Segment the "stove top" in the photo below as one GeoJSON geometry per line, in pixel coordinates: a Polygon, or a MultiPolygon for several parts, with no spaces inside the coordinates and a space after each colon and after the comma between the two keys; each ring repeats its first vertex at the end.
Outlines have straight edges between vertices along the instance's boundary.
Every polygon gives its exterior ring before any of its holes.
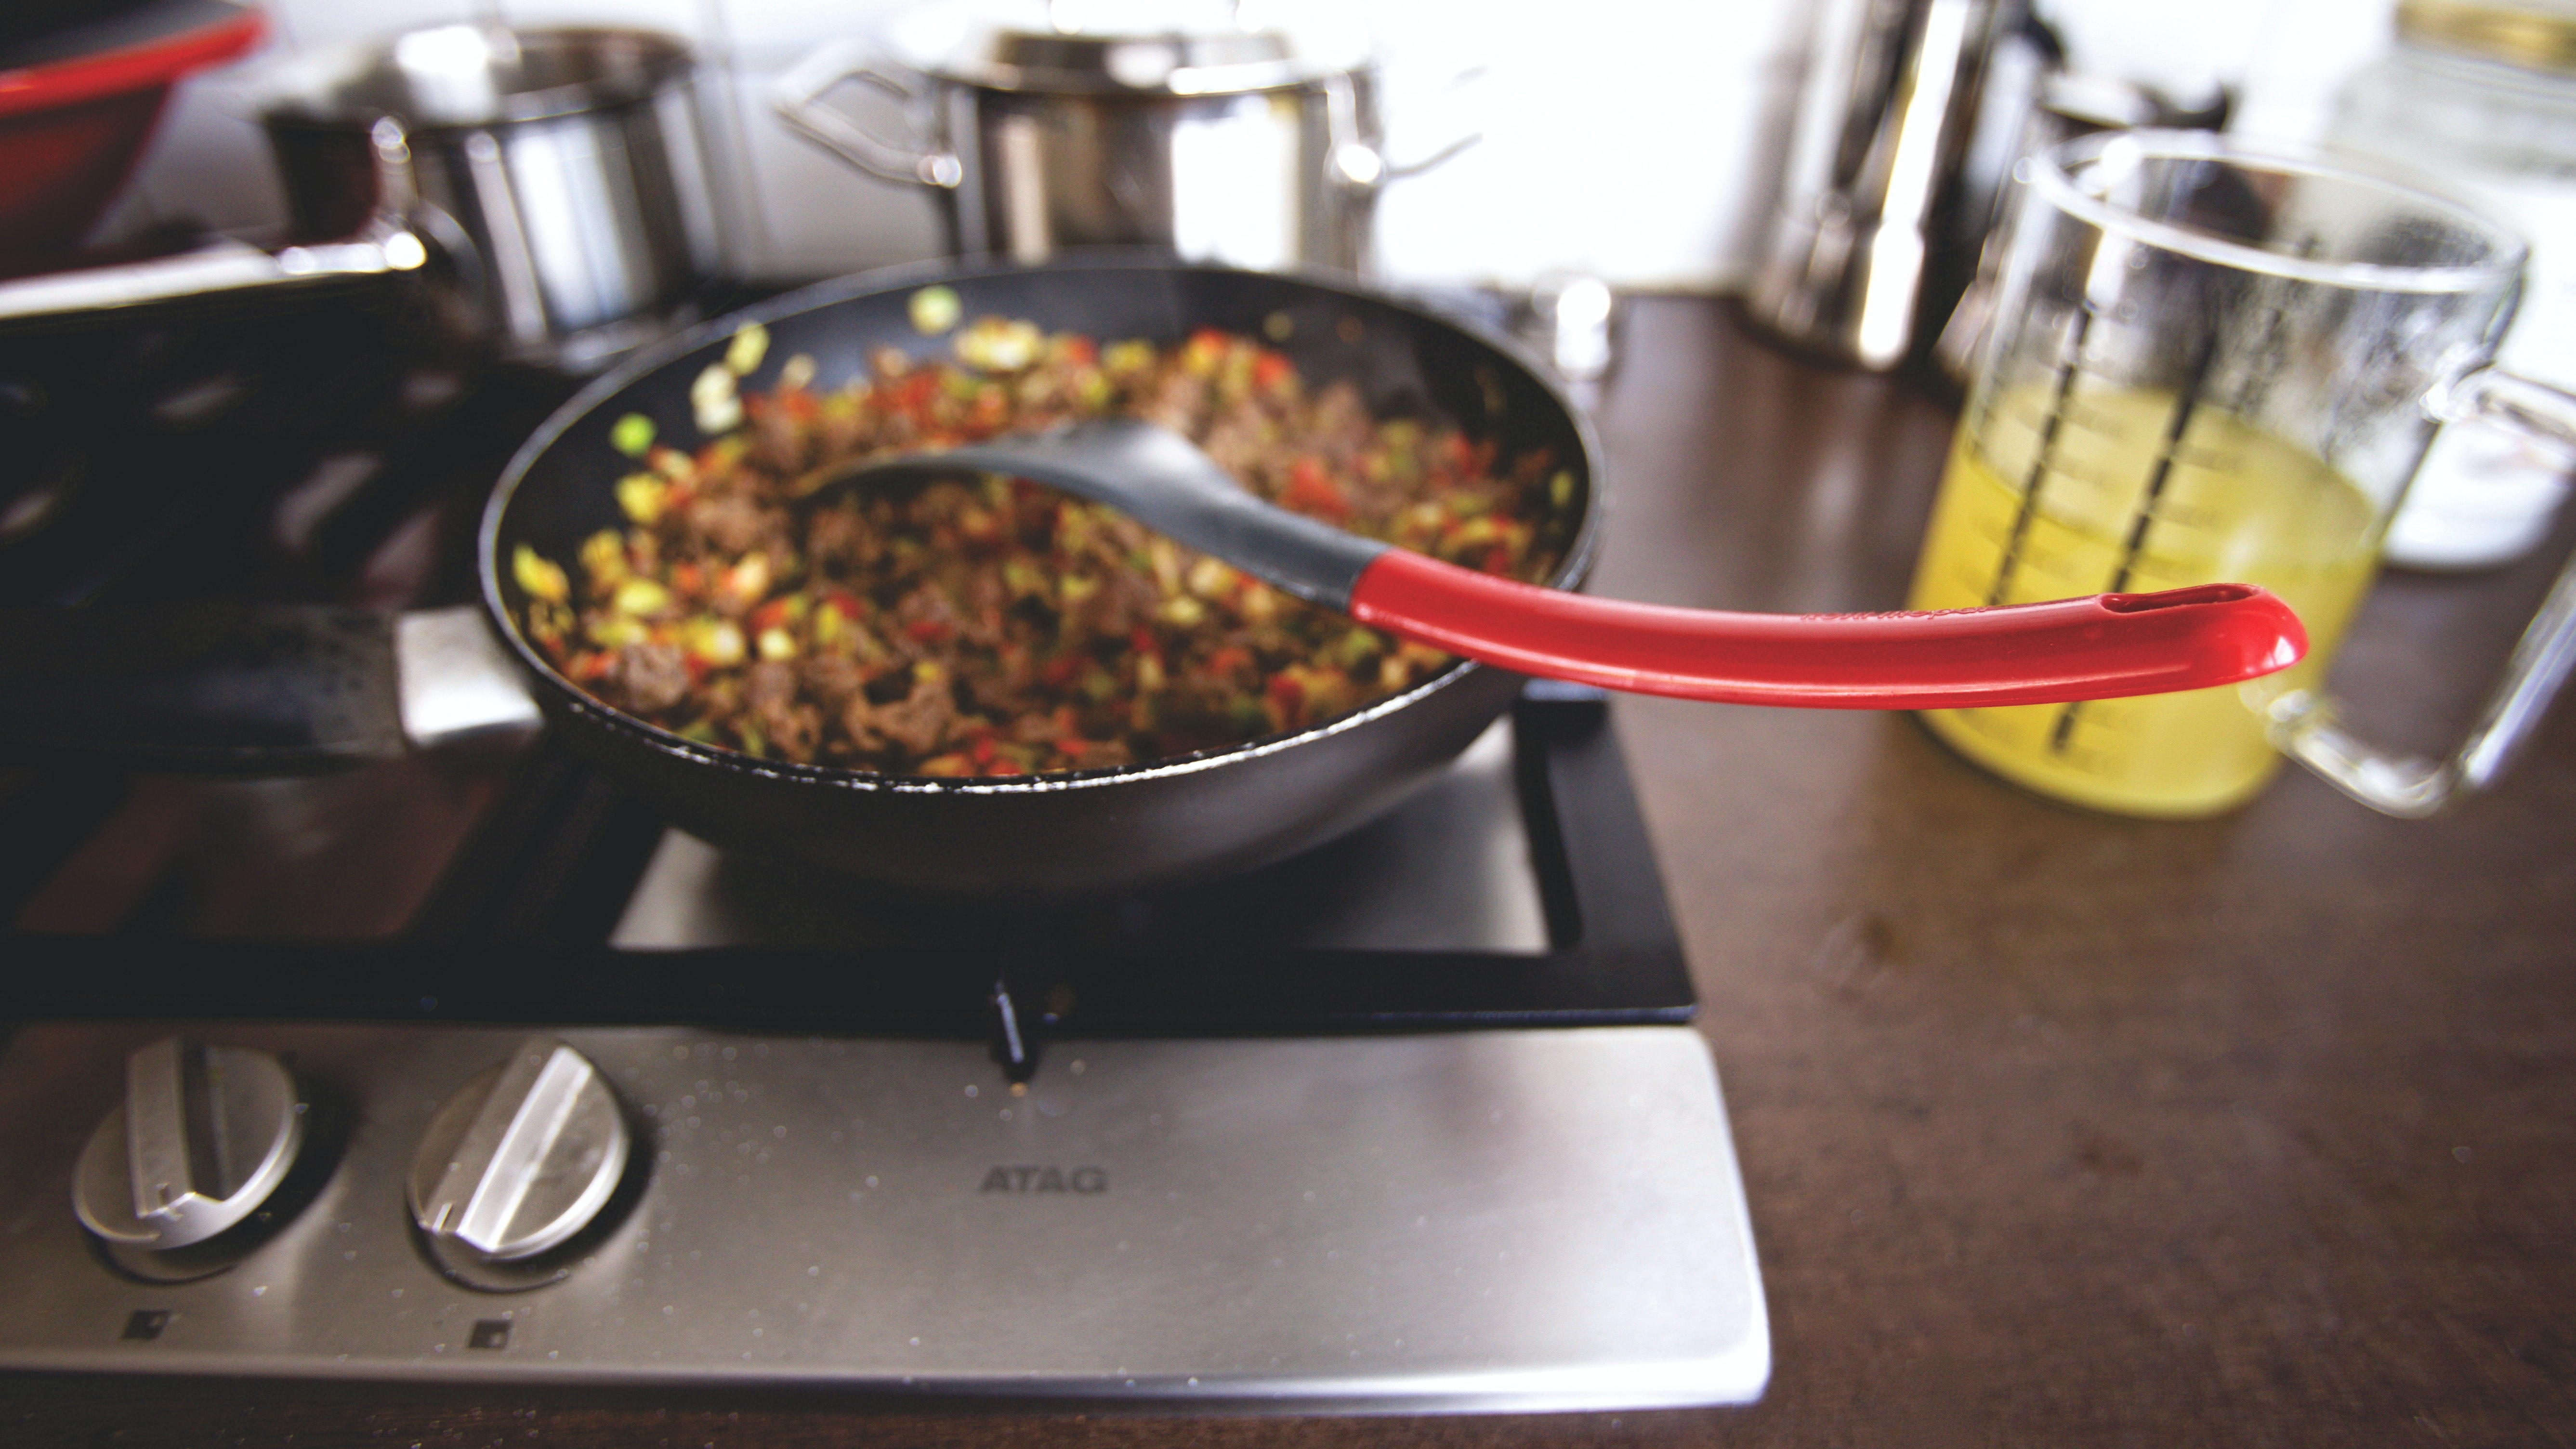
{"type": "MultiPolygon", "coordinates": [[[[718,856],[543,739],[510,754],[417,759],[313,782],[178,782],[75,769],[0,776],[0,895],[12,903],[0,1076],[1,1367],[331,1378],[775,1383],[872,1392],[1321,1408],[1611,1407],[1749,1400],[1768,1377],[1767,1321],[1724,1109],[1632,786],[1598,695],[1538,685],[1452,771],[1371,828],[1248,877],[1117,900],[1018,912],[891,898],[781,862],[718,856]]],[[[71,603],[203,591],[310,602],[430,605],[466,596],[471,513],[548,385],[425,368],[392,352],[354,404],[279,430],[263,453],[224,433],[220,486],[168,482],[125,531],[81,505],[155,452],[78,434],[80,485],[34,528],[62,546],[23,596],[71,603]],[[250,541],[220,558],[172,541],[217,536],[250,541]],[[401,440],[444,439],[429,468],[401,440]]],[[[164,395],[223,387],[174,362],[155,378],[164,395]]],[[[219,377],[259,370],[214,347],[219,377]]]]}

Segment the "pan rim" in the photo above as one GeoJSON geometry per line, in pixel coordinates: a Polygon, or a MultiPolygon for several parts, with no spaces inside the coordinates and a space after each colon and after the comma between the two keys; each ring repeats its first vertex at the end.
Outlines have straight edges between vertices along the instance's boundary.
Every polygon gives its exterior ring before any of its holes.
{"type": "Polygon", "coordinates": [[[1590,419],[1529,349],[1510,337],[1473,320],[1444,314],[1338,274],[1302,267],[1260,272],[1182,259],[1148,248],[1097,248],[1031,264],[991,258],[939,259],[893,265],[825,280],[708,320],[629,356],[559,405],[513,454],[487,501],[477,531],[478,590],[486,620],[521,667],[558,706],[659,753],[781,784],[899,795],[1044,795],[1110,787],[1232,767],[1359,728],[1467,680],[1478,671],[1509,672],[1464,658],[1414,687],[1297,731],[1266,735],[1240,744],[1121,766],[1016,776],[932,777],[767,760],[685,738],[609,705],[565,678],[524,639],[501,594],[500,544],[503,518],[533,467],[568,431],[629,385],[754,323],[767,324],[841,302],[959,278],[1137,270],[1285,279],[1461,333],[1515,363],[1549,398],[1573,427],[1588,477],[1583,516],[1548,587],[1575,590],[1588,574],[1599,546],[1607,500],[1603,452],[1590,419]]]}

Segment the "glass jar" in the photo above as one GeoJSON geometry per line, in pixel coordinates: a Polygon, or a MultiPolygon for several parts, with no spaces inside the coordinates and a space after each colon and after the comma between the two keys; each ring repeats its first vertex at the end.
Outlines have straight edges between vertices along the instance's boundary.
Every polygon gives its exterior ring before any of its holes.
{"type": "MultiPolygon", "coordinates": [[[[2545,0],[2403,0],[2396,9],[2394,45],[2349,80],[2339,97],[2328,144],[2349,154],[2396,164],[2470,200],[2520,230],[2531,246],[2520,307],[2498,353],[2499,363],[2541,381],[2576,389],[2576,4],[2545,0]]],[[[2567,490],[2571,460],[2565,453],[2498,428],[2461,424],[2442,431],[2389,531],[2384,555],[2392,563],[2419,568],[2470,569],[2503,564],[2527,552],[2543,538],[2567,490]]]]}

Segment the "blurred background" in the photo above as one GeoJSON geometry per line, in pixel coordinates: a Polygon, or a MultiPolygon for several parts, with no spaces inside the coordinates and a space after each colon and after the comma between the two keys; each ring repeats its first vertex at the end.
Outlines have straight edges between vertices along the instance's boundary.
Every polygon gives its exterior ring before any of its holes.
{"type": "MultiPolygon", "coordinates": [[[[1427,148],[1466,125],[1483,130],[1484,143],[1387,191],[1379,209],[1378,267],[1394,283],[1524,286],[1551,273],[1581,272],[1629,289],[1739,290],[1755,265],[1819,11],[1809,0],[1596,0],[1576,8],[1541,0],[1411,0],[1369,12],[1382,55],[1390,149],[1401,155],[1411,135],[1427,148]],[[1489,70],[1481,102],[1453,91],[1454,78],[1475,66],[1489,70]]],[[[354,37],[493,15],[513,25],[586,23],[653,26],[688,38],[708,63],[721,201],[732,223],[723,242],[725,270],[746,282],[787,282],[939,254],[942,239],[927,195],[864,176],[789,133],[767,107],[766,85],[823,42],[867,34],[916,0],[265,0],[274,28],[265,49],[241,63],[183,81],[135,183],[100,228],[101,241],[182,219],[251,237],[279,226],[286,212],[246,81],[267,60],[354,37]]],[[[2338,85],[2386,44],[2393,0],[2042,0],[2036,14],[2060,36],[2075,67],[2189,97],[2223,84],[2236,94],[2231,130],[2305,140],[2323,132],[2338,85]]]]}

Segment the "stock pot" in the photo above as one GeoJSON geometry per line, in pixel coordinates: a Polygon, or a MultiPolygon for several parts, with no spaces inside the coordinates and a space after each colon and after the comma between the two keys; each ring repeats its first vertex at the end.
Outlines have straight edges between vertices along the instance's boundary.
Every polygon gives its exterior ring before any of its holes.
{"type": "Polygon", "coordinates": [[[681,40],[655,31],[599,28],[528,29],[450,25],[322,51],[280,67],[262,84],[259,111],[287,195],[294,243],[274,252],[229,241],[143,262],[55,273],[0,284],[0,322],[152,305],[350,287],[406,286],[424,315],[516,362],[589,372],[680,320],[717,259],[716,223],[697,111],[694,58],[681,40]]]}
{"type": "Polygon", "coordinates": [[[818,50],[776,84],[772,104],[788,126],[870,175],[927,191],[939,207],[950,253],[1038,262],[1071,247],[1152,246],[1190,259],[1271,271],[1299,265],[1362,275],[1370,271],[1375,202],[1386,184],[1437,165],[1477,138],[1460,136],[1407,164],[1388,157],[1377,71],[1365,34],[1322,8],[1269,18],[1249,6],[1161,5],[1104,16],[1061,3],[1044,6],[935,7],[899,16],[877,40],[845,40],[818,50]],[[852,81],[902,102],[904,122],[890,136],[825,100],[852,81]]]}

